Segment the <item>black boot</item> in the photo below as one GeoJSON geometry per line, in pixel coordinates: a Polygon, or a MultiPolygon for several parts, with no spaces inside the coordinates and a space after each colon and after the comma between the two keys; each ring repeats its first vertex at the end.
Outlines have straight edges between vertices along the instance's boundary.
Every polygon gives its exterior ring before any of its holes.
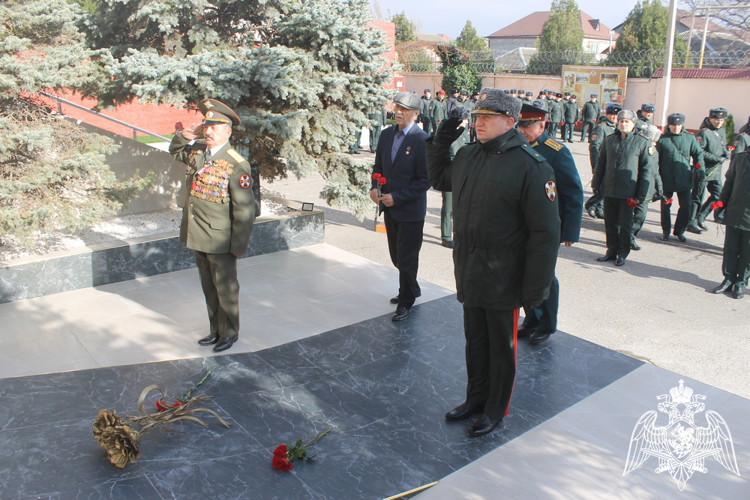
{"type": "Polygon", "coordinates": [[[724,279],[719,285],[712,290],[712,293],[716,294],[720,294],[726,292],[732,285],[731,281],[728,279],[724,279]]]}

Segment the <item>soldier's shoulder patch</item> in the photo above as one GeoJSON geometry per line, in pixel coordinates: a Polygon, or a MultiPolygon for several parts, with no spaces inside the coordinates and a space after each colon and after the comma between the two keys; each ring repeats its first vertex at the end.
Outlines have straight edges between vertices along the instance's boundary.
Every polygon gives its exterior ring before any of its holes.
{"type": "Polygon", "coordinates": [[[245,158],[232,148],[230,148],[227,152],[234,160],[240,163],[246,160],[245,159],[245,158]]]}
{"type": "Polygon", "coordinates": [[[648,154],[651,156],[653,156],[655,152],[655,148],[653,146],[649,146],[651,147],[648,147],[648,154]]]}
{"type": "Polygon", "coordinates": [[[523,144],[522,147],[523,150],[540,163],[545,161],[545,158],[540,154],[534,151],[534,150],[531,146],[527,144],[523,144]]]}
{"type": "Polygon", "coordinates": [[[556,185],[554,181],[548,181],[545,185],[545,192],[547,196],[550,201],[554,201],[556,197],[556,185]]]}
{"type": "Polygon", "coordinates": [[[548,138],[545,142],[544,144],[549,147],[555,150],[555,151],[559,151],[565,146],[554,139],[550,138],[548,138]]]}
{"type": "Polygon", "coordinates": [[[596,140],[598,136],[597,134],[592,134],[591,136],[591,140],[592,142],[596,140]]]}

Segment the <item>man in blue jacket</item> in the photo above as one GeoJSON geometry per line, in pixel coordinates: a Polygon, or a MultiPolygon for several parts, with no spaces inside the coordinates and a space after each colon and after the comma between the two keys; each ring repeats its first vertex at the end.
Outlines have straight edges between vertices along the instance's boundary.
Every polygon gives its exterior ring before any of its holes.
{"type": "Polygon", "coordinates": [[[383,130],[376,152],[373,180],[370,196],[384,216],[390,255],[393,264],[399,271],[399,294],[390,301],[398,306],[391,320],[398,321],[406,319],[416,298],[422,294],[417,282],[418,260],[422,242],[427,200],[426,193],[430,186],[427,173],[425,141],[429,136],[414,123],[422,108],[422,100],[415,93],[401,92],[394,97],[394,117],[396,125],[383,130]]]}
{"type": "MultiPolygon", "coordinates": [[[[566,146],[550,137],[544,132],[547,113],[543,108],[544,102],[537,99],[532,105],[524,104],[520,113],[518,127],[534,150],[542,155],[554,170],[557,187],[559,215],[561,222],[561,241],[567,248],[579,241],[583,209],[583,187],[572,154],[566,146]]],[[[532,344],[538,344],[548,339],[556,330],[559,301],[559,282],[554,276],[548,298],[535,308],[524,308],[525,316],[523,324],[518,330],[518,338],[529,337],[532,344]]]]}

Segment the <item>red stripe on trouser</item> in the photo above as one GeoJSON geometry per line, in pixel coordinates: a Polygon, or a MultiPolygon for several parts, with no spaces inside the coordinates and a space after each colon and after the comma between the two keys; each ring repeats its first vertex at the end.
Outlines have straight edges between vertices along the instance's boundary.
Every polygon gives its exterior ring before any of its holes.
{"type": "MultiPolygon", "coordinates": [[[[517,339],[518,327],[519,315],[520,309],[514,309],[513,332],[513,343],[514,359],[514,363],[516,367],[516,373],[517,371],[517,339]]],[[[504,415],[505,418],[509,414],[509,410],[512,397],[512,388],[511,393],[504,415]]],[[[515,381],[515,374],[514,376],[513,386],[515,381]]]]}

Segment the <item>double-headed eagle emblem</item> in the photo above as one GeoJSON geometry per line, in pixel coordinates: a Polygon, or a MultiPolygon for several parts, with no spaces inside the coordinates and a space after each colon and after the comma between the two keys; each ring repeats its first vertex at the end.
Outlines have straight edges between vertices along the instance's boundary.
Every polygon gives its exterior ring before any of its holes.
{"type": "Polygon", "coordinates": [[[697,427],[694,422],[695,414],[704,411],[706,405],[698,400],[704,400],[705,396],[693,394],[693,389],[684,386],[684,381],[679,379],[679,387],[673,387],[668,395],[657,396],[657,400],[665,400],[658,404],[659,411],[666,413],[669,419],[668,426],[656,427],[657,412],[652,410],[643,414],[636,424],[632,433],[624,475],[636,469],[650,457],[658,457],[657,473],[668,471],[681,491],[695,471],[708,472],[704,464],[706,458],[713,457],[728,470],[740,476],[730,431],[723,417],[713,410],[705,412],[708,427],[697,427]]]}

